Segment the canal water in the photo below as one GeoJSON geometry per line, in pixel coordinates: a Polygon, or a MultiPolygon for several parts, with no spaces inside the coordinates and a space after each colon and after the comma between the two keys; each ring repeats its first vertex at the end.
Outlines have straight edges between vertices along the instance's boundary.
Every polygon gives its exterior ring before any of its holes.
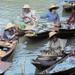
{"type": "MultiPolygon", "coordinates": [[[[40,50],[42,50],[46,49],[47,45],[48,39],[37,40],[33,41],[29,40],[24,37],[21,37],[19,40],[19,42],[17,46],[15,51],[14,52],[13,58],[12,60],[12,64],[10,68],[3,74],[6,75],[35,75],[35,67],[30,63],[32,63],[32,59],[35,59],[36,58],[39,53],[40,55],[40,50]]],[[[2,35],[5,26],[8,22],[12,22],[16,21],[21,14],[21,9],[24,4],[29,4],[33,7],[31,8],[34,9],[39,13],[44,12],[46,12],[51,2],[52,3],[54,2],[60,4],[58,5],[62,4],[60,2],[63,0],[0,0],[0,32],[2,35]]],[[[58,13],[61,14],[61,12],[58,13]]]]}

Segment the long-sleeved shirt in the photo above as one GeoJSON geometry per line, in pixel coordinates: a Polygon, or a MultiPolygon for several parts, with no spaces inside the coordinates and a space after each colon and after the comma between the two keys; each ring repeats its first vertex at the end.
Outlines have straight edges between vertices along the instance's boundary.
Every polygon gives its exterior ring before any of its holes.
{"type": "Polygon", "coordinates": [[[59,52],[63,51],[66,44],[66,41],[68,40],[63,40],[58,38],[56,42],[52,41],[54,40],[49,41],[49,50],[52,52],[57,52],[58,55],[59,53],[59,52]]]}
{"type": "Polygon", "coordinates": [[[11,40],[15,38],[15,36],[14,32],[6,31],[4,31],[3,38],[7,40],[11,40]]]}
{"type": "Polygon", "coordinates": [[[22,16],[23,19],[26,24],[27,22],[27,24],[32,22],[33,21],[37,21],[38,19],[38,18],[35,11],[33,10],[32,10],[28,13],[27,13],[23,11],[22,16]]]}
{"type": "Polygon", "coordinates": [[[47,18],[48,20],[48,22],[55,22],[53,23],[57,22],[60,22],[60,19],[58,14],[56,13],[53,14],[52,12],[48,12],[46,15],[41,17],[41,18],[45,18],[43,19],[47,18]]]}

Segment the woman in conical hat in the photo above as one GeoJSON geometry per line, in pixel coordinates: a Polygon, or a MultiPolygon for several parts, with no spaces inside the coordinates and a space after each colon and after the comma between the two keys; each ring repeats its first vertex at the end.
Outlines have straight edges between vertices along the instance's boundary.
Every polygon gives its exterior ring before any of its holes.
{"type": "Polygon", "coordinates": [[[15,25],[11,23],[9,23],[5,26],[5,30],[15,27],[15,25]]]}
{"type": "Polygon", "coordinates": [[[57,37],[57,32],[50,32],[49,35],[50,40],[49,41],[49,47],[50,53],[52,53],[54,55],[61,55],[63,50],[64,50],[63,44],[62,40],[57,37]]]}
{"type": "Polygon", "coordinates": [[[53,10],[53,9],[57,10],[59,7],[55,4],[51,4],[49,8],[49,10],[53,10]]]}
{"type": "Polygon", "coordinates": [[[11,23],[8,23],[5,28],[5,30],[3,35],[3,39],[8,40],[12,40],[18,38],[16,36],[16,32],[15,25],[11,23]]]}
{"type": "Polygon", "coordinates": [[[51,38],[57,34],[56,32],[50,32],[49,34],[49,38],[51,38]]]}
{"type": "Polygon", "coordinates": [[[26,4],[22,7],[22,17],[23,21],[27,24],[34,25],[35,21],[37,21],[37,17],[35,11],[36,10],[32,10],[30,5],[26,4]]]}
{"type": "Polygon", "coordinates": [[[59,7],[54,3],[53,4],[52,3],[48,9],[49,10],[47,14],[46,15],[41,17],[42,18],[47,18],[48,20],[48,22],[52,22],[56,24],[57,23],[59,22],[60,24],[60,19],[58,13],[56,12],[59,7]]]}

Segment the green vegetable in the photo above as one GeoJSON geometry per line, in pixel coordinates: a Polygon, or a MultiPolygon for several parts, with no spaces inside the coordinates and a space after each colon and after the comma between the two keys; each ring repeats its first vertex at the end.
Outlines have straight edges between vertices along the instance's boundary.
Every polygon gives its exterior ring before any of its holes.
{"type": "Polygon", "coordinates": [[[20,22],[19,27],[19,29],[24,30],[25,30],[26,26],[28,26],[28,24],[23,23],[25,22],[20,22]]]}

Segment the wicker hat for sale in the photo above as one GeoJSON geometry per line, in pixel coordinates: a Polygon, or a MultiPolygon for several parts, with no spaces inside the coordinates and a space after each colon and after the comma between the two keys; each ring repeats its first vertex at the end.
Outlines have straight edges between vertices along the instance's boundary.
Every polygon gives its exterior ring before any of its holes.
{"type": "Polygon", "coordinates": [[[49,38],[50,38],[57,34],[56,32],[50,32],[49,34],[49,38]]]}
{"type": "Polygon", "coordinates": [[[50,9],[58,9],[60,7],[55,4],[51,4],[49,8],[50,9]]]}
{"type": "Polygon", "coordinates": [[[5,30],[9,29],[10,28],[15,27],[15,25],[11,23],[8,23],[5,28],[5,30]]]}
{"type": "Polygon", "coordinates": [[[26,4],[21,8],[32,8],[27,4],[26,4]]]}

